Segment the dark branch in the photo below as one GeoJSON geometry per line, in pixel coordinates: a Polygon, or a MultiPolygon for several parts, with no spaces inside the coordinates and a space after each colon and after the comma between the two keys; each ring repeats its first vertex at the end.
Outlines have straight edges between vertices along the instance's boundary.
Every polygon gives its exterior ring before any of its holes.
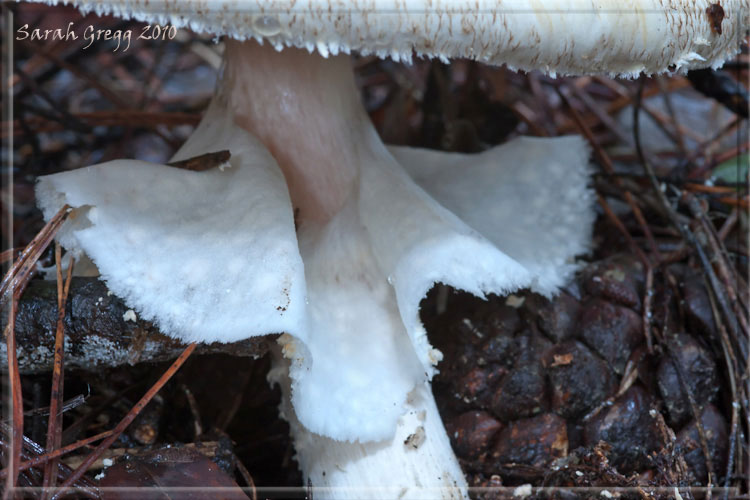
{"type": "MultiPolygon", "coordinates": [[[[66,308],[65,325],[65,367],[77,367],[89,369],[150,361],[163,361],[175,358],[184,350],[185,344],[164,335],[152,324],[139,318],[134,321],[125,319],[128,308],[121,299],[111,294],[104,283],[95,278],[73,278],[66,308]]],[[[20,372],[26,373],[47,371],[52,369],[57,311],[57,290],[55,281],[33,280],[29,284],[19,303],[16,325],[16,334],[20,372]]],[[[230,344],[201,344],[195,353],[224,353],[239,356],[260,357],[266,353],[271,336],[253,338],[230,344]]],[[[0,355],[0,365],[4,369],[7,358],[4,352],[0,355]]],[[[3,344],[0,351],[6,349],[3,344]]]]}

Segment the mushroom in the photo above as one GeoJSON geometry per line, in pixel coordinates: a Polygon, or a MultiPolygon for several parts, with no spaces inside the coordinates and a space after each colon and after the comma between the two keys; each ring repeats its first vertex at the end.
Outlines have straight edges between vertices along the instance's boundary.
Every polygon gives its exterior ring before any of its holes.
{"type": "Polygon", "coordinates": [[[549,139],[521,138],[474,156],[384,146],[360,104],[347,54],[353,51],[406,61],[418,57],[463,57],[524,70],[540,69],[550,74],[605,73],[624,76],[717,65],[736,52],[748,22],[746,2],[723,1],[721,22],[705,1],[634,0],[617,9],[611,1],[593,0],[577,11],[578,2],[526,1],[434,4],[418,2],[373,5],[252,1],[168,2],[155,1],[84,4],[81,8],[228,36],[223,73],[214,99],[200,124],[173,160],[229,149],[231,158],[224,168],[195,173],[133,160],[120,160],[42,178],[36,191],[46,217],[66,203],[79,208],[58,237],[69,250],[91,256],[111,290],[165,332],[187,341],[229,341],[281,331],[279,360],[269,377],[283,386],[282,414],[290,423],[301,469],[317,490],[315,498],[459,498],[467,495],[467,487],[432,397],[429,383],[442,354],[430,346],[418,316],[419,302],[434,283],[442,282],[482,297],[526,287],[549,296],[577,269],[573,258],[588,249],[593,218],[591,192],[587,189],[588,149],[578,136],[549,139]]]}

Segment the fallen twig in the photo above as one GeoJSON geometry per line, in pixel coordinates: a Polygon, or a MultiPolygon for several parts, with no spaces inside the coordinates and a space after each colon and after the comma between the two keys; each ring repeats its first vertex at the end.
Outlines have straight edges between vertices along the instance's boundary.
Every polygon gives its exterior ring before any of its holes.
{"type": "Polygon", "coordinates": [[[644,293],[642,317],[643,330],[647,345],[647,350],[649,354],[653,354],[653,343],[651,331],[653,289],[653,268],[649,265],[646,270],[646,287],[644,293]]]}
{"type": "Polygon", "coordinates": [[[51,242],[59,229],[68,217],[72,210],[70,206],[65,205],[57,212],[35,237],[24,249],[17,260],[11,268],[5,275],[0,283],[0,309],[5,303],[9,295],[19,289],[24,287],[30,278],[37,261],[43,252],[51,242]]]}
{"type": "MultiPolygon", "coordinates": [[[[69,291],[74,264],[71,260],[65,281],[63,283],[61,263],[61,248],[58,242],[55,249],[55,255],[57,275],[57,283],[58,311],[56,325],[56,331],[50,405],[50,411],[48,419],[48,428],[46,446],[48,452],[60,447],[62,434],[62,413],[60,409],[62,405],[64,382],[64,323],[66,303],[69,291]]],[[[57,468],[57,458],[45,464],[42,488],[55,487],[57,475],[53,473],[57,468]]],[[[45,491],[44,498],[48,496],[45,491]]]]}

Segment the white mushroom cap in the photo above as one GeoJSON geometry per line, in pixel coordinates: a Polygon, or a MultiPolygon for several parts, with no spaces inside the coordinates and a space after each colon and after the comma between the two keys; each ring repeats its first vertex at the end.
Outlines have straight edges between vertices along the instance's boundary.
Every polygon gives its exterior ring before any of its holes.
{"type": "Polygon", "coordinates": [[[471,0],[406,0],[349,1],[311,0],[302,3],[295,0],[185,0],[169,2],[165,0],[124,0],[120,1],[74,2],[81,10],[190,28],[195,31],[246,39],[267,40],[278,49],[288,46],[317,50],[323,55],[354,52],[410,61],[413,55],[444,59],[460,57],[491,64],[507,64],[511,69],[529,70],[538,69],[554,75],[603,73],[624,76],[706,67],[717,67],[736,53],[750,23],[749,0],[471,0]]]}

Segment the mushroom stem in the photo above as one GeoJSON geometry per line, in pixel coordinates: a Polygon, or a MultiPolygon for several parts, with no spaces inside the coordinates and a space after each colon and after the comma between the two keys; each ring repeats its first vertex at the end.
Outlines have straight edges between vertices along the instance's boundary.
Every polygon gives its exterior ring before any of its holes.
{"type": "Polygon", "coordinates": [[[282,392],[281,414],[289,423],[296,450],[296,458],[305,477],[313,486],[314,498],[343,500],[381,498],[418,499],[453,499],[468,498],[467,483],[453,452],[432,394],[429,381],[417,385],[408,397],[404,414],[398,421],[394,437],[388,440],[360,443],[340,441],[311,432],[297,419],[291,403],[290,381],[288,375],[288,361],[282,358],[280,349],[274,349],[274,367],[268,375],[269,382],[280,384],[282,392]]]}
{"type": "MultiPolygon", "coordinates": [[[[301,470],[317,489],[315,498],[459,498],[465,496],[467,485],[451,447],[427,381],[399,314],[393,289],[375,254],[366,218],[361,216],[366,197],[359,190],[378,185],[365,180],[373,172],[385,168],[400,169],[378,136],[361,105],[348,56],[325,58],[290,48],[279,53],[272,48],[251,42],[228,41],[223,81],[219,95],[233,113],[237,124],[262,141],[278,162],[286,178],[299,227],[298,238],[305,267],[311,328],[315,337],[306,343],[312,354],[313,372],[325,363],[333,363],[332,375],[322,377],[337,385],[351,385],[360,395],[341,390],[341,408],[361,406],[354,398],[384,400],[374,392],[389,391],[389,383],[396,389],[388,408],[374,411],[394,420],[396,430],[365,430],[374,422],[363,422],[363,437],[342,434],[336,419],[347,418],[346,411],[316,410],[319,414],[332,413],[314,423],[317,434],[298,421],[294,408],[316,404],[308,394],[312,391],[340,391],[336,386],[322,388],[299,384],[294,395],[288,380],[285,384],[284,416],[290,421],[301,470]],[[358,387],[357,374],[328,359],[331,347],[320,347],[320,335],[348,342],[341,337],[364,337],[361,344],[349,339],[357,365],[376,364],[367,373],[387,372],[379,388],[367,384],[358,387]],[[368,348],[367,336],[387,348],[377,347],[389,358],[381,361],[378,353],[368,348]]],[[[285,337],[281,340],[290,351],[294,340],[285,337]]]]}
{"type": "Polygon", "coordinates": [[[360,103],[360,98],[354,83],[350,59],[344,55],[326,58],[290,47],[278,53],[270,44],[261,45],[253,41],[226,40],[224,73],[219,92],[234,115],[236,123],[257,138],[269,149],[284,173],[298,221],[306,220],[324,223],[340,210],[344,203],[356,190],[360,164],[378,159],[369,146],[373,141],[380,142],[376,132],[360,103]]]}

